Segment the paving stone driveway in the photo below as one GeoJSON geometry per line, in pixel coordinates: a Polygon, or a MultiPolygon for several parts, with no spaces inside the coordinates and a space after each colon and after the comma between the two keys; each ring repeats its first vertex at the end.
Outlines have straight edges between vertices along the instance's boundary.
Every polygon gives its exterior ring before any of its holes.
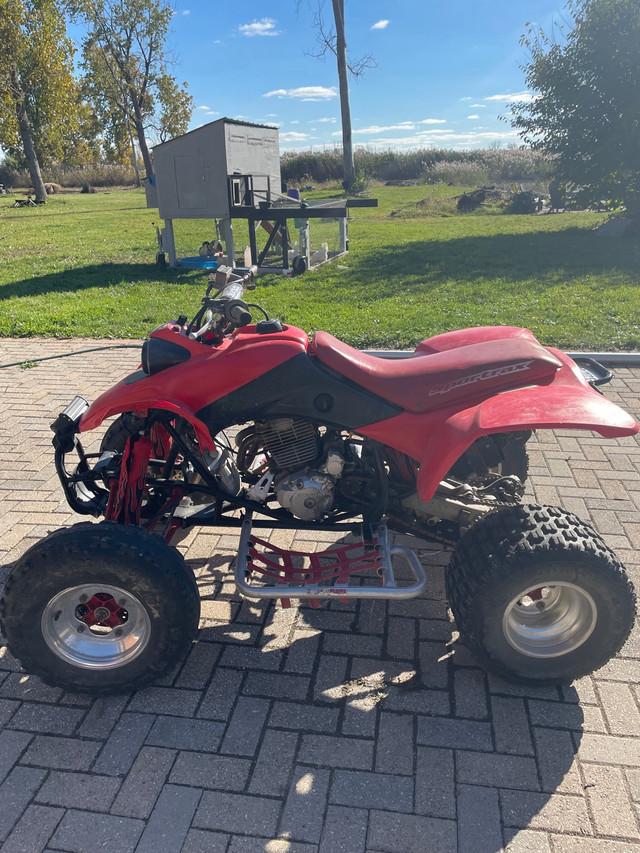
{"type": "MultiPolygon", "coordinates": [[[[640,851],[640,633],[636,631],[620,656],[596,674],[562,690],[518,688],[484,675],[464,649],[445,645],[451,634],[443,591],[443,570],[449,555],[434,546],[418,550],[431,579],[426,596],[410,602],[339,604],[315,611],[305,607],[285,610],[238,599],[227,571],[236,543],[236,533],[209,531],[190,535],[182,544],[203,592],[203,621],[199,640],[184,663],[157,685],[130,695],[100,700],[65,693],[26,675],[0,644],[0,841],[2,853],[53,851],[140,853],[375,853],[497,853],[630,853],[640,851]]],[[[91,399],[138,364],[135,350],[114,350],[0,371],[0,584],[14,559],[48,531],[78,520],[66,507],[53,467],[49,422],[76,392],[91,399]]],[[[607,441],[591,433],[542,433],[531,444],[532,480],[537,501],[562,504],[591,521],[623,559],[636,583],[640,583],[640,444],[632,439],[607,441]]],[[[88,341],[60,342],[30,340],[0,343],[0,363],[91,346],[88,341]]],[[[609,395],[640,416],[640,370],[619,369],[609,395]]],[[[326,535],[298,534],[295,545],[322,548],[326,535]]]]}

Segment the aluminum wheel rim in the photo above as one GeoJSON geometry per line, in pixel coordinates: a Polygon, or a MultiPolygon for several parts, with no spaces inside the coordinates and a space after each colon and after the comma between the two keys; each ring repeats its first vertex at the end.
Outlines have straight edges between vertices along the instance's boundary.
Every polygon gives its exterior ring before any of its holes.
{"type": "Polygon", "coordinates": [[[573,584],[551,581],[529,587],[512,600],[506,609],[503,619],[503,630],[510,645],[522,654],[534,658],[553,658],[568,654],[578,648],[591,636],[597,622],[597,608],[591,595],[582,588],[573,584]]]}
{"type": "MultiPolygon", "coordinates": [[[[42,635],[48,647],[55,655],[79,668],[94,670],[105,670],[120,667],[130,662],[140,655],[146,647],[151,634],[151,624],[149,615],[139,599],[126,590],[107,584],[84,584],[65,589],[50,600],[43,612],[41,622],[42,635]],[[120,609],[116,617],[120,623],[111,627],[98,621],[93,625],[87,624],[81,617],[82,609],[97,596],[106,596],[115,601],[120,609]]],[[[107,609],[100,611],[96,608],[97,617],[104,615],[107,609]]],[[[98,618],[92,615],[92,621],[98,618]]]]}

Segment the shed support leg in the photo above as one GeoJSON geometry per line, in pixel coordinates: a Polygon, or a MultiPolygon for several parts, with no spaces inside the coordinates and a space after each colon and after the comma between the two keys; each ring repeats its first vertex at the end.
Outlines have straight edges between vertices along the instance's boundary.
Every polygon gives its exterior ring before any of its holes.
{"type": "Polygon", "coordinates": [[[304,258],[307,270],[310,267],[310,238],[309,219],[302,219],[301,221],[299,235],[299,255],[304,258]]]}
{"type": "Polygon", "coordinates": [[[168,255],[169,266],[174,268],[177,267],[177,262],[173,224],[172,219],[165,219],[165,224],[161,231],[162,243],[164,251],[166,251],[168,255]]]}
{"type": "Polygon", "coordinates": [[[227,259],[227,263],[230,267],[234,267],[235,263],[235,258],[232,223],[230,217],[224,217],[222,220],[222,229],[223,237],[227,259]]]}
{"type": "Polygon", "coordinates": [[[348,234],[348,221],[346,217],[342,217],[340,220],[340,252],[343,253],[348,252],[349,247],[348,234]]]}

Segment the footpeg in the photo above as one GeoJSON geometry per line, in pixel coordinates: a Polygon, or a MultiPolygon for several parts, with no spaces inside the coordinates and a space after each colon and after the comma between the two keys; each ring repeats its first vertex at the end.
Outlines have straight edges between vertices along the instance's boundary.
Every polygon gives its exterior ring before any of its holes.
{"type": "Polygon", "coordinates": [[[336,598],[344,601],[352,598],[375,599],[408,599],[420,595],[426,587],[426,574],[416,554],[406,547],[389,546],[386,523],[378,524],[372,540],[368,535],[358,542],[335,546],[322,552],[305,552],[282,549],[255,536],[252,531],[252,516],[249,512],[243,522],[235,574],[236,583],[240,592],[251,598],[281,598],[284,602],[291,598],[301,598],[315,600],[336,598]],[[411,571],[414,582],[406,586],[399,583],[392,564],[392,557],[401,558],[411,571]],[[369,575],[366,580],[373,585],[359,585],[363,575],[369,575]],[[351,585],[350,580],[357,574],[358,582],[351,585]]]}

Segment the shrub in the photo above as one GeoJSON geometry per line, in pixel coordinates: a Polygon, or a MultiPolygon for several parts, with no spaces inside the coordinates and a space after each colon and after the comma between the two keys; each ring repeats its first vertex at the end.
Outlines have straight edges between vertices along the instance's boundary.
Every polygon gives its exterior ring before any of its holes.
{"type": "MultiPolygon", "coordinates": [[[[388,151],[375,152],[364,149],[356,149],[354,156],[356,169],[368,178],[383,181],[419,180],[428,183],[442,182],[470,186],[489,183],[503,183],[547,180],[550,172],[550,161],[539,152],[523,148],[464,151],[457,151],[441,149],[426,149],[408,152],[388,151]]],[[[341,149],[321,152],[286,152],[281,159],[282,178],[289,184],[330,181],[341,182],[343,177],[341,149]]]]}

